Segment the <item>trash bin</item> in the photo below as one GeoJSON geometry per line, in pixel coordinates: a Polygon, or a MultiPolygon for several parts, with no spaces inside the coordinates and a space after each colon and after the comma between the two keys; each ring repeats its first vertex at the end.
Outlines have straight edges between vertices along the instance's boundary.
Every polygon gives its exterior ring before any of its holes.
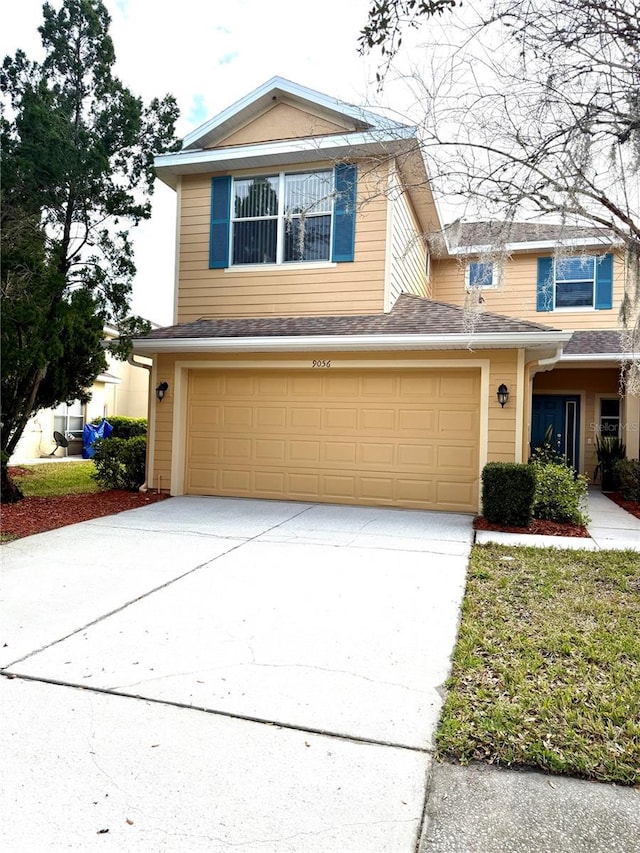
{"type": "Polygon", "coordinates": [[[107,438],[111,435],[113,428],[104,418],[98,425],[90,424],[86,424],[83,429],[83,440],[82,457],[85,459],[92,459],[95,453],[95,443],[98,439],[107,438]]]}

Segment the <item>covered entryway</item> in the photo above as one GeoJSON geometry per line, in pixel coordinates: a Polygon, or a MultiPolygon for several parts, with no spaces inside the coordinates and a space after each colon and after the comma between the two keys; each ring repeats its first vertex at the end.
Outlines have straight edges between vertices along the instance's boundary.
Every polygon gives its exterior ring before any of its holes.
{"type": "Polygon", "coordinates": [[[580,396],[574,395],[534,394],[532,400],[532,415],[531,446],[532,450],[537,447],[544,441],[547,430],[551,429],[551,439],[553,447],[558,453],[566,458],[569,464],[578,470],[579,462],[580,414],[580,396]]]}
{"type": "Polygon", "coordinates": [[[477,512],[478,494],[480,426],[480,370],[390,369],[345,370],[322,366],[315,370],[281,370],[199,369],[190,371],[188,392],[185,491],[192,494],[283,499],[334,503],[390,506],[470,512],[477,512]]]}

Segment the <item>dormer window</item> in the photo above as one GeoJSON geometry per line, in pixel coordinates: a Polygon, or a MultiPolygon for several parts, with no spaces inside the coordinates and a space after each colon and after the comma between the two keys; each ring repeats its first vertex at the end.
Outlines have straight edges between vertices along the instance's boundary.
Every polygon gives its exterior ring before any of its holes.
{"type": "Polygon", "coordinates": [[[331,241],[334,194],[333,171],[317,171],[302,173],[286,173],[234,179],[232,201],[231,265],[293,263],[297,262],[328,261],[331,256],[331,241]]]}

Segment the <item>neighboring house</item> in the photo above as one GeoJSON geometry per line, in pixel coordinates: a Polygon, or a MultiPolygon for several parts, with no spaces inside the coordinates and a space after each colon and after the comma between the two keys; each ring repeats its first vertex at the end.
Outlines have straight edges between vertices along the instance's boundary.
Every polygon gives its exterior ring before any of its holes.
{"type": "Polygon", "coordinates": [[[525,461],[550,423],[558,446],[580,470],[594,471],[594,438],[601,428],[627,438],[630,455],[638,456],[638,399],[619,395],[619,346],[616,328],[621,289],[621,262],[606,232],[511,226],[506,264],[493,264],[490,254],[498,242],[491,222],[444,229],[433,199],[414,130],[276,77],[187,136],[180,152],[156,157],[158,177],[176,190],[178,201],[175,324],[135,341],[135,352],[153,359],[152,388],[164,384],[164,399],[151,401],[148,485],[178,494],[217,495],[478,512],[481,470],[487,461],[525,461]],[[482,286],[482,311],[468,311],[468,284],[482,286]],[[508,401],[498,400],[498,390],[508,390],[508,401]]]}
{"type": "MultiPolygon", "coordinates": [[[[40,410],[30,419],[11,459],[11,463],[50,456],[60,457],[81,455],[82,451],[84,425],[97,418],[113,416],[148,417],[149,379],[150,370],[134,366],[128,362],[116,359],[107,352],[107,370],[96,378],[91,389],[91,397],[85,405],[78,400],[61,404],[55,408],[40,410]],[[56,430],[69,440],[68,448],[57,447],[53,434],[56,430]]],[[[105,326],[105,339],[113,339],[117,334],[117,329],[105,326]]],[[[139,359],[150,367],[150,359],[139,359]]]]}

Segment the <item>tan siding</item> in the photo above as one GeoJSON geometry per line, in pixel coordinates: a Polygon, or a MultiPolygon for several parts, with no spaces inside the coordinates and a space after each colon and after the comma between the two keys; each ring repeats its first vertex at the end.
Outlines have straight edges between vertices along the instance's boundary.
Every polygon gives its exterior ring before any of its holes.
{"type": "Polygon", "coordinates": [[[354,262],[313,268],[305,264],[303,269],[293,266],[254,270],[210,270],[208,253],[211,176],[190,176],[183,179],[180,230],[178,310],[177,322],[184,323],[203,317],[224,317],[380,313],[383,309],[387,199],[379,190],[384,174],[382,170],[365,168],[360,175],[354,262]]]}
{"type": "Polygon", "coordinates": [[[391,225],[390,267],[389,284],[390,296],[389,305],[391,308],[402,292],[425,297],[427,293],[426,266],[426,247],[419,230],[415,216],[410,203],[409,197],[395,181],[391,189],[390,213],[392,218],[391,225]]]}
{"type": "MultiPolygon", "coordinates": [[[[618,327],[618,307],[621,301],[623,289],[623,273],[621,259],[616,256],[614,264],[613,310],[597,310],[536,312],[537,255],[515,255],[506,263],[502,284],[496,289],[483,290],[484,310],[515,317],[555,327],[576,330],[593,328],[604,329],[618,327]]],[[[463,263],[456,259],[435,261],[432,268],[433,299],[462,306],[465,297],[464,274],[465,268],[463,263]]],[[[549,252],[538,254],[542,257],[549,256],[549,252]]]]}
{"type": "MultiPolygon", "coordinates": [[[[516,416],[518,401],[517,374],[517,351],[494,351],[490,354],[491,360],[490,377],[488,393],[489,401],[487,461],[497,461],[514,462],[516,457],[516,445],[517,427],[516,416]],[[503,409],[497,401],[496,391],[501,383],[507,384],[510,394],[508,402],[503,409]]],[[[484,352],[485,357],[489,354],[484,352]]]]}
{"type": "Polygon", "coordinates": [[[221,147],[259,143],[278,140],[311,137],[343,133],[352,129],[353,125],[340,124],[298,108],[288,103],[280,102],[242,128],[220,141],[215,147],[221,147]]]}

